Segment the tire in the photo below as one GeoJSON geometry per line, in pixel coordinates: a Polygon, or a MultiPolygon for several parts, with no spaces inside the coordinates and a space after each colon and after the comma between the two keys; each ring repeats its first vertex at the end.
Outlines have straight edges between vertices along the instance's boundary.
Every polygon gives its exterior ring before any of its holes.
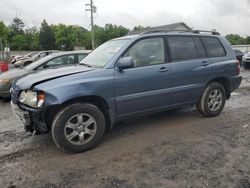
{"type": "Polygon", "coordinates": [[[250,69],[250,63],[244,62],[243,63],[243,67],[246,69],[250,69]]]}
{"type": "Polygon", "coordinates": [[[95,106],[91,104],[85,103],[77,103],[66,107],[59,112],[58,112],[53,121],[51,130],[53,139],[58,148],[65,152],[70,153],[77,153],[86,151],[91,149],[98,145],[101,141],[105,132],[105,119],[103,113],[95,106]],[[93,121],[92,125],[90,123],[93,121]]]}
{"type": "Polygon", "coordinates": [[[197,110],[206,117],[213,117],[219,115],[223,109],[225,105],[226,99],[226,92],[224,87],[222,84],[215,82],[211,83],[205,88],[205,89],[199,101],[196,106],[197,106],[197,110]]]}
{"type": "Polygon", "coordinates": [[[25,67],[32,63],[33,62],[25,62],[24,64],[24,68],[25,67]]]}

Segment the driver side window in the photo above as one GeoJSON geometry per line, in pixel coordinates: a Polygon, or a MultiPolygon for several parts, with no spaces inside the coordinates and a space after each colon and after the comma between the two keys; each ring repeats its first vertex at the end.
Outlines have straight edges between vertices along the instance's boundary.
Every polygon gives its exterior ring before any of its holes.
{"type": "Polygon", "coordinates": [[[64,56],[61,56],[53,59],[47,62],[40,67],[39,68],[39,69],[48,68],[58,67],[68,65],[73,65],[75,61],[74,59],[74,55],[68,55],[64,56]]]}
{"type": "Polygon", "coordinates": [[[126,53],[124,56],[125,57],[132,57],[134,61],[134,67],[141,67],[154,65],[159,64],[161,64],[165,62],[164,43],[163,38],[148,38],[150,39],[145,39],[141,40],[133,45],[126,53]]]}

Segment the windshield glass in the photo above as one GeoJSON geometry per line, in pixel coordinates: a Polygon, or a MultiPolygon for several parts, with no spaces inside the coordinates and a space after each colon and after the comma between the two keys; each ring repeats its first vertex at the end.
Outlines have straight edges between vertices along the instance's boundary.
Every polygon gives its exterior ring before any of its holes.
{"type": "Polygon", "coordinates": [[[27,57],[31,57],[39,53],[37,52],[31,52],[29,53],[24,55],[27,57]]]}
{"type": "Polygon", "coordinates": [[[114,56],[129,40],[130,39],[117,39],[119,40],[115,40],[109,41],[103,44],[97,48],[85,58],[79,63],[83,65],[88,65],[88,66],[101,68],[105,66],[114,56]]]}
{"type": "Polygon", "coordinates": [[[53,58],[54,57],[51,53],[51,55],[49,55],[32,63],[28,65],[25,67],[23,68],[27,70],[32,70],[36,68],[45,62],[53,58]]]}

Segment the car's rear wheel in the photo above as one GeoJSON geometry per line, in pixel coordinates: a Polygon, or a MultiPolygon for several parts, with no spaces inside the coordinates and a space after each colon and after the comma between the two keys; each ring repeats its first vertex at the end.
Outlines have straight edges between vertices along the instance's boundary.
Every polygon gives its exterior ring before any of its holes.
{"type": "Polygon", "coordinates": [[[250,69],[250,63],[246,62],[243,62],[243,67],[246,69],[250,69]]]}
{"type": "Polygon", "coordinates": [[[204,116],[209,117],[218,116],[216,115],[220,114],[224,107],[226,100],[226,92],[224,87],[222,84],[215,82],[213,82],[208,85],[204,91],[201,98],[197,104],[197,108],[199,112],[203,114],[204,116]]]}
{"type": "Polygon", "coordinates": [[[91,104],[85,104],[87,103],[82,104],[78,103],[79,104],[74,104],[67,107],[60,111],[56,116],[53,122],[52,127],[52,134],[54,141],[59,148],[64,151],[71,153],[77,153],[92,149],[94,147],[102,140],[105,130],[105,119],[102,112],[95,106],[91,104]]]}
{"type": "Polygon", "coordinates": [[[24,64],[24,68],[25,67],[32,63],[33,62],[25,62],[24,64]]]}

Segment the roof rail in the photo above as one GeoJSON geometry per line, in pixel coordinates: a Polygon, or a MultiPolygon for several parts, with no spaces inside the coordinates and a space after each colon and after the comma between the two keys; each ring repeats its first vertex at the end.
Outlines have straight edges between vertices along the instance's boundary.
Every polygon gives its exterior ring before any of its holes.
{"type": "Polygon", "coordinates": [[[152,30],[146,31],[140,34],[141,35],[146,34],[150,34],[164,32],[162,33],[166,32],[164,33],[172,32],[187,33],[193,33],[197,34],[204,33],[211,33],[213,35],[220,35],[220,33],[216,31],[212,31],[200,30],[168,30],[161,29],[157,30],[152,30]]]}

